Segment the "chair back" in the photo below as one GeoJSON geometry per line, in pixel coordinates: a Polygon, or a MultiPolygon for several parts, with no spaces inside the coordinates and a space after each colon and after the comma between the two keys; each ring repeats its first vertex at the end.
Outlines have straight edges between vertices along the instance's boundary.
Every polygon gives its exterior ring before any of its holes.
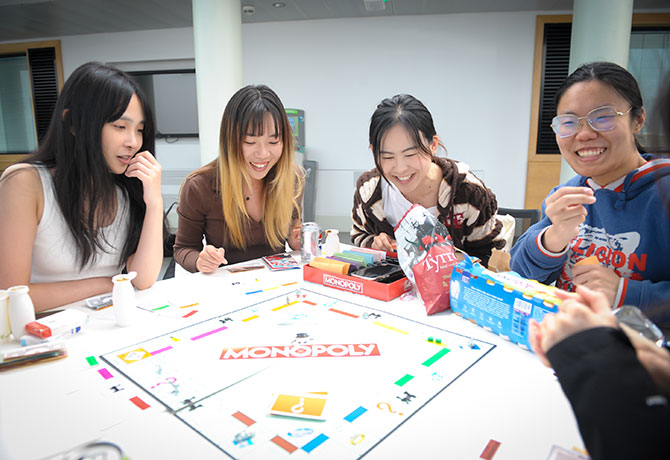
{"type": "Polygon", "coordinates": [[[521,235],[532,225],[540,221],[541,217],[541,211],[537,209],[526,209],[504,208],[498,208],[498,215],[504,216],[505,215],[509,215],[513,217],[515,221],[514,232],[512,246],[513,246],[521,235]]]}

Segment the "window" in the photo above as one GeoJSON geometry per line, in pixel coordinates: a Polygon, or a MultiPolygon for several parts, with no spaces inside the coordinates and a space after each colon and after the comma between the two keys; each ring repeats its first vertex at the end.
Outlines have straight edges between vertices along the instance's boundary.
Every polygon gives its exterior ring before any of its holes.
{"type": "Polygon", "coordinates": [[[634,28],[631,36],[628,69],[635,77],[639,85],[647,111],[647,122],[638,136],[640,143],[647,151],[657,153],[670,153],[670,141],[660,128],[660,124],[654,121],[654,110],[657,100],[657,95],[664,78],[670,74],[670,27],[665,28],[634,28]]]}
{"type": "Polygon", "coordinates": [[[19,43],[0,45],[0,171],[18,160],[24,155],[35,150],[47,130],[63,79],[59,40],[47,42],[19,43]]]}
{"type": "Polygon", "coordinates": [[[536,152],[541,155],[550,154],[560,154],[553,131],[550,125],[555,114],[554,97],[559,87],[568,75],[570,50],[571,28],[571,23],[553,23],[545,25],[544,32],[543,60],[542,65],[542,81],[538,123],[537,148],[536,152]]]}
{"type": "Polygon", "coordinates": [[[164,138],[198,137],[198,122],[195,69],[185,69],[183,70],[131,71],[127,72],[139,85],[152,107],[156,121],[157,137],[164,138]]]}
{"type": "Polygon", "coordinates": [[[27,55],[20,54],[16,55],[9,54],[0,57],[0,153],[27,153],[34,150],[37,146],[37,141],[35,125],[32,108],[32,95],[27,55]]]}

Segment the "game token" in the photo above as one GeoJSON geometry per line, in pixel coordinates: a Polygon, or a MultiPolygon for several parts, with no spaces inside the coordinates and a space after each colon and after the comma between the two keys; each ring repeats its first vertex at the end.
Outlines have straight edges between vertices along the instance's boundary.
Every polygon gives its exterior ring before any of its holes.
{"type": "Polygon", "coordinates": [[[243,430],[235,435],[233,442],[235,445],[240,444],[244,442],[251,443],[249,442],[255,435],[256,434],[252,431],[243,430]]]}

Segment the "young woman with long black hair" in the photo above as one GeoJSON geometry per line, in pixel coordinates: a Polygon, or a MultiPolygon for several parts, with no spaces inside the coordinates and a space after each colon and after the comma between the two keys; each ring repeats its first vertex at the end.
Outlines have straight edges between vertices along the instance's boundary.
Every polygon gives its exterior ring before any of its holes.
{"type": "Polygon", "coordinates": [[[140,89],[128,75],[113,67],[98,63],[86,63],[75,70],[66,82],[58,99],[48,130],[37,151],[21,162],[7,169],[0,182],[0,288],[16,285],[28,285],[36,311],[59,306],[113,290],[111,277],[125,269],[138,272],[133,284],[140,289],[151,287],[159,274],[163,255],[163,205],[161,191],[161,167],[153,156],[155,129],[151,109],[140,89]]]}
{"type": "Polygon", "coordinates": [[[493,248],[501,249],[505,243],[501,234],[502,224],[497,218],[497,201],[495,195],[469,168],[465,163],[438,156],[439,149],[445,150],[437,134],[431,114],[421,101],[410,95],[398,94],[379,103],[371,118],[369,132],[369,142],[376,168],[362,174],[357,181],[353,202],[351,239],[356,246],[393,251],[395,243],[394,228],[413,204],[419,204],[435,215],[448,229],[455,247],[481,260],[487,265],[493,248]]]}

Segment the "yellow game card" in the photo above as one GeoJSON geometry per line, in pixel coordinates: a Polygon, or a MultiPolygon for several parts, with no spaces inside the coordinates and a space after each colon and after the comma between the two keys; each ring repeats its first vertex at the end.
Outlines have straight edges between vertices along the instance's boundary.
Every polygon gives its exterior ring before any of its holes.
{"type": "Polygon", "coordinates": [[[324,414],[324,410],[327,399],[327,393],[306,393],[302,394],[279,394],[275,396],[269,411],[271,415],[278,415],[319,420],[325,420],[324,414]]]}

